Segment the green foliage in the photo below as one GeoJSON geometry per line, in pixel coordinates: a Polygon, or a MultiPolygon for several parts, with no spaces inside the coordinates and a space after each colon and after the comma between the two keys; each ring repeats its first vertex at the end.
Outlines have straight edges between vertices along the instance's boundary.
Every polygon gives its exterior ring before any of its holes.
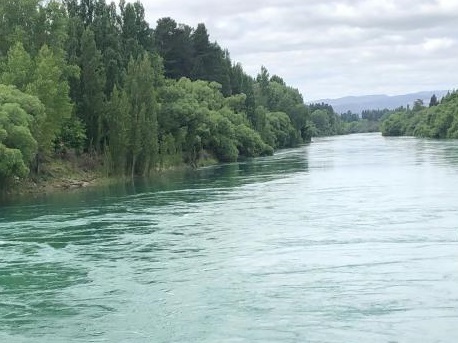
{"type": "Polygon", "coordinates": [[[418,112],[425,108],[424,105],[423,100],[419,99],[418,99],[414,101],[412,111],[414,112],[418,112]]]}
{"type": "Polygon", "coordinates": [[[269,131],[268,135],[273,138],[273,148],[283,148],[295,146],[297,139],[296,132],[287,114],[283,112],[268,112],[266,117],[267,123],[267,128],[265,128],[269,131]]]}
{"type": "Polygon", "coordinates": [[[185,161],[193,165],[197,165],[197,159],[206,151],[217,157],[221,161],[235,161],[239,156],[252,157],[269,154],[273,151],[272,147],[265,143],[258,132],[250,127],[250,123],[242,107],[245,96],[241,95],[224,98],[220,91],[220,86],[214,82],[194,81],[184,78],[174,82],[168,82],[161,92],[162,106],[159,122],[162,129],[161,136],[174,137],[175,146],[182,145],[185,161]]]}
{"type": "Polygon", "coordinates": [[[0,144],[0,185],[4,185],[8,180],[14,177],[25,177],[28,173],[29,170],[24,162],[23,157],[19,149],[15,149],[7,148],[4,144],[0,144]]]}
{"type": "Polygon", "coordinates": [[[102,135],[102,127],[106,108],[104,91],[106,79],[101,53],[96,46],[94,33],[91,29],[87,28],[83,33],[81,40],[81,55],[80,59],[81,77],[80,100],[78,108],[78,115],[83,121],[87,130],[88,137],[90,137],[88,149],[93,150],[100,151],[103,142],[102,135]]]}
{"type": "Polygon", "coordinates": [[[275,146],[282,147],[291,147],[303,142],[309,142],[311,138],[309,109],[304,104],[302,96],[297,89],[287,86],[283,80],[277,75],[270,77],[266,68],[263,65],[254,85],[254,92],[257,108],[251,116],[252,124],[258,131],[262,133],[264,139],[275,146]],[[272,134],[266,127],[266,112],[281,112],[287,115],[288,120],[293,130],[287,125],[282,125],[290,137],[286,146],[282,144],[283,139],[275,138],[272,141],[272,134]]]}
{"type": "Polygon", "coordinates": [[[329,136],[343,133],[343,127],[339,116],[335,114],[331,106],[331,111],[326,107],[314,110],[311,115],[312,127],[312,131],[314,136],[329,136]]]}
{"type": "Polygon", "coordinates": [[[82,152],[86,144],[87,137],[86,134],[86,129],[84,125],[80,119],[75,116],[73,116],[64,123],[58,136],[55,141],[56,148],[57,150],[62,149],[73,149],[78,155],[82,152]]]}
{"type": "MultiPolygon", "coordinates": [[[[33,125],[35,131],[36,129],[36,123],[39,123],[45,120],[45,109],[43,105],[37,97],[26,94],[20,91],[14,87],[0,84],[0,104],[13,103],[18,103],[23,110],[27,113],[33,117],[33,125]]],[[[38,135],[37,131],[34,135],[38,135]]]]}
{"type": "Polygon", "coordinates": [[[437,98],[435,94],[433,94],[431,98],[429,103],[429,107],[433,107],[438,105],[439,103],[437,98]]]}
{"type": "Polygon", "coordinates": [[[0,56],[5,56],[12,46],[16,45],[19,41],[29,51],[37,51],[36,46],[36,33],[35,29],[38,21],[38,11],[41,0],[2,0],[0,3],[0,56]]]}
{"type": "Polygon", "coordinates": [[[125,58],[133,57],[135,59],[141,58],[142,55],[146,52],[152,53],[154,44],[153,31],[149,26],[145,19],[145,11],[143,6],[139,1],[132,3],[127,3],[121,1],[120,6],[121,14],[120,21],[122,24],[121,29],[125,58]]]}
{"type": "Polygon", "coordinates": [[[6,103],[0,106],[0,127],[4,133],[2,138],[2,142],[6,147],[20,150],[24,163],[30,162],[36,150],[36,142],[30,131],[30,126],[33,120],[33,118],[22,109],[18,103],[6,103]]]}
{"type": "MultiPolygon", "coordinates": [[[[2,83],[16,86],[21,90],[38,97],[41,102],[45,107],[45,113],[36,117],[32,129],[41,155],[49,155],[52,151],[53,142],[59,133],[62,125],[70,115],[72,107],[68,95],[69,89],[67,78],[72,75],[76,75],[77,71],[68,66],[64,58],[63,43],[66,38],[66,14],[61,5],[54,1],[50,1],[45,7],[39,5],[33,13],[33,22],[25,21],[22,28],[17,30],[25,32],[31,28],[26,25],[32,25],[35,39],[32,43],[24,38],[12,44],[8,52],[7,59],[0,77],[2,83]],[[38,49],[38,42],[43,42],[42,47],[38,49]],[[28,46],[29,52],[24,48],[28,46]],[[51,46],[46,45],[47,41],[51,46]]],[[[26,9],[21,7],[26,2],[17,2],[15,10],[20,12],[26,9]]],[[[30,8],[26,11],[32,12],[30,8]]],[[[35,161],[39,163],[38,157],[35,161]]]]}
{"type": "Polygon", "coordinates": [[[253,157],[271,155],[273,154],[273,147],[265,143],[262,139],[258,132],[245,125],[241,124],[235,128],[237,145],[240,155],[248,157],[253,157]]]}
{"type": "Polygon", "coordinates": [[[112,172],[117,175],[125,175],[127,168],[129,133],[129,122],[130,106],[128,97],[126,92],[122,90],[120,92],[115,85],[108,108],[108,116],[110,119],[108,122],[108,149],[111,159],[112,164],[111,167],[112,172]]]}
{"type": "Polygon", "coordinates": [[[5,183],[9,179],[15,177],[25,177],[29,171],[28,167],[36,152],[37,148],[37,142],[32,134],[32,129],[36,121],[42,118],[43,110],[43,106],[38,99],[29,95],[23,93],[11,86],[0,85],[0,183],[5,183]]]}
{"type": "Polygon", "coordinates": [[[154,42],[157,50],[164,60],[165,76],[174,79],[178,79],[182,77],[190,77],[193,66],[193,62],[194,48],[191,36],[193,29],[186,25],[181,24],[179,25],[172,19],[168,17],[166,18],[162,18],[157,21],[157,25],[154,31],[154,42]]]}
{"type": "MultiPolygon", "coordinates": [[[[312,134],[319,131],[309,115],[316,110],[305,105],[301,94],[278,75],[270,76],[267,68],[262,67],[257,79],[249,76],[240,64],[233,64],[228,51],[211,41],[205,24],[201,23],[194,28],[167,18],[158,19],[156,29],[151,28],[145,20],[145,9],[140,2],[119,1],[119,5],[101,0],[15,0],[0,1],[0,82],[17,87],[0,87],[0,102],[3,112],[0,133],[3,179],[26,175],[28,168],[39,174],[39,163],[62,155],[69,150],[90,155],[95,160],[105,163],[104,170],[116,175],[145,175],[158,168],[167,168],[184,162],[196,167],[205,158],[227,161],[272,154],[275,149],[290,147],[310,141],[312,134]]],[[[322,129],[318,134],[336,134],[339,120],[332,111],[326,113],[329,129],[322,129]]]]}
{"type": "Polygon", "coordinates": [[[359,133],[370,132],[376,132],[380,131],[380,122],[381,118],[391,112],[387,109],[381,110],[363,110],[361,116],[350,111],[349,111],[338,116],[330,105],[323,103],[309,104],[309,110],[312,111],[311,118],[311,124],[310,129],[313,136],[324,136],[359,133]]]}
{"type": "Polygon", "coordinates": [[[158,88],[162,81],[162,69],[160,69],[159,61],[155,58],[151,59],[147,53],[135,60],[131,59],[129,63],[126,79],[126,84],[125,89],[129,105],[128,123],[125,123],[128,133],[128,161],[132,175],[136,174],[147,175],[158,163],[158,113],[160,107],[158,103],[158,88]]]}
{"type": "Polygon", "coordinates": [[[364,119],[371,121],[379,121],[385,116],[388,114],[394,112],[384,108],[386,109],[380,110],[379,109],[373,110],[366,110],[362,111],[361,118],[364,119]]]}
{"type": "Polygon", "coordinates": [[[72,106],[69,96],[69,86],[64,73],[66,64],[62,57],[55,55],[45,44],[40,50],[36,58],[33,80],[27,87],[27,93],[37,96],[45,107],[46,116],[46,120],[40,122],[38,127],[39,135],[37,138],[39,148],[43,153],[48,154],[51,152],[53,142],[59,133],[64,122],[70,117],[72,110],[72,106]]]}
{"type": "Polygon", "coordinates": [[[405,130],[405,120],[403,120],[405,113],[401,113],[397,112],[399,113],[394,113],[392,114],[385,120],[382,123],[381,129],[384,136],[400,136],[404,134],[405,130]]]}
{"type": "Polygon", "coordinates": [[[348,122],[342,122],[343,129],[343,133],[346,134],[360,133],[373,132],[379,132],[380,130],[380,123],[377,121],[372,121],[365,119],[358,119],[348,122]]]}
{"type": "Polygon", "coordinates": [[[423,106],[421,102],[416,102],[412,110],[406,109],[390,114],[382,123],[382,134],[386,136],[396,136],[409,135],[421,137],[437,138],[441,139],[446,138],[458,138],[458,96],[455,91],[443,98],[441,102],[435,105],[434,99],[432,99],[433,105],[427,108],[423,106]]]}
{"type": "Polygon", "coordinates": [[[24,48],[21,42],[17,42],[8,52],[6,64],[3,70],[0,81],[4,84],[12,85],[16,86],[19,90],[25,90],[27,85],[32,81],[32,74],[34,65],[32,60],[30,56],[24,48]]]}
{"type": "Polygon", "coordinates": [[[47,2],[40,1],[44,4],[39,6],[38,15],[38,20],[36,26],[36,38],[34,42],[37,50],[46,44],[56,55],[64,54],[65,45],[68,37],[68,21],[69,19],[66,12],[65,5],[59,0],[51,0],[47,2]]]}
{"type": "Polygon", "coordinates": [[[360,118],[358,114],[353,113],[350,111],[345,112],[347,113],[342,113],[340,117],[341,117],[342,122],[347,123],[349,123],[359,121],[360,118]]]}

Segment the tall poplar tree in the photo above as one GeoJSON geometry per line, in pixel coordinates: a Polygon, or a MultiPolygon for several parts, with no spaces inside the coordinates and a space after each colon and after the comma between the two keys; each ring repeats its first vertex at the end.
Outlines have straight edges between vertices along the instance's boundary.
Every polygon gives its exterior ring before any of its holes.
{"type": "Polygon", "coordinates": [[[159,109],[159,105],[157,99],[158,92],[157,87],[162,75],[162,70],[160,70],[160,64],[155,57],[151,58],[146,52],[143,55],[135,60],[132,57],[129,63],[126,79],[125,89],[130,105],[130,118],[129,139],[130,167],[132,176],[136,174],[144,175],[149,173],[152,168],[157,164],[158,151],[158,123],[157,116],[159,109]]]}
{"type": "Polygon", "coordinates": [[[72,104],[69,97],[69,87],[67,79],[64,73],[66,64],[62,57],[55,55],[46,44],[40,49],[35,62],[35,69],[33,75],[33,80],[27,87],[27,92],[38,97],[45,107],[46,119],[39,129],[41,136],[38,141],[40,154],[48,154],[51,152],[53,140],[60,131],[63,123],[70,117],[72,110],[72,104]]]}
{"type": "Polygon", "coordinates": [[[80,63],[81,73],[80,81],[81,87],[81,102],[78,109],[79,116],[82,118],[86,126],[89,147],[89,150],[101,151],[101,147],[103,142],[102,133],[105,109],[105,98],[104,91],[106,79],[101,52],[97,48],[94,38],[94,34],[91,29],[86,28],[81,39],[81,59],[80,63]]]}
{"type": "Polygon", "coordinates": [[[112,172],[117,175],[125,175],[128,160],[129,138],[129,131],[131,122],[129,117],[130,111],[130,105],[128,97],[124,90],[120,90],[115,86],[113,90],[109,107],[110,119],[108,122],[108,146],[112,172]]]}

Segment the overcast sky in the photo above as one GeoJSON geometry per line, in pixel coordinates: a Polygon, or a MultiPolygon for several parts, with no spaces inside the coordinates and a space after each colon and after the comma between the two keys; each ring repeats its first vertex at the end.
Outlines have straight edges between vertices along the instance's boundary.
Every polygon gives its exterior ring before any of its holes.
{"type": "Polygon", "coordinates": [[[401,94],[424,90],[455,89],[458,83],[458,0],[321,0],[230,0],[222,1],[200,0],[141,0],[145,8],[148,22],[154,27],[158,18],[169,16],[177,21],[195,27],[201,22],[205,23],[212,41],[217,41],[221,47],[229,49],[233,61],[241,62],[246,72],[253,76],[257,74],[261,65],[265,65],[271,74],[280,75],[289,85],[299,88],[306,101],[324,98],[333,98],[351,95],[380,94],[401,94]]]}

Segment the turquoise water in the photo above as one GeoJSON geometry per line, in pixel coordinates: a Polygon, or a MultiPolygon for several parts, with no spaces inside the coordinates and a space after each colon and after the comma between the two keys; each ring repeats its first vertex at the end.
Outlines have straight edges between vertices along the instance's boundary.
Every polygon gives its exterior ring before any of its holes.
{"type": "Polygon", "coordinates": [[[319,139],[309,146],[278,152],[275,156],[191,171],[171,173],[146,182],[14,201],[0,206],[0,342],[458,342],[458,141],[438,141],[407,138],[383,138],[376,133],[319,139]]]}

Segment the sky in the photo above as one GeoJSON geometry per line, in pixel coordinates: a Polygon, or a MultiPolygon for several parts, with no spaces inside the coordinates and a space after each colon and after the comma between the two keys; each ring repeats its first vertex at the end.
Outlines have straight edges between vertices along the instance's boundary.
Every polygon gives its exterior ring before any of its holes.
{"type": "Polygon", "coordinates": [[[179,22],[195,27],[202,22],[206,25],[211,41],[217,41],[220,46],[228,49],[234,62],[240,62],[247,73],[254,76],[259,72],[261,65],[265,66],[271,75],[276,74],[282,77],[288,85],[298,88],[306,101],[355,95],[378,94],[394,95],[428,90],[457,89],[458,80],[458,0],[272,0],[228,0],[222,1],[200,0],[141,0],[146,12],[146,18],[152,27],[156,26],[157,19],[168,16],[179,22]]]}

